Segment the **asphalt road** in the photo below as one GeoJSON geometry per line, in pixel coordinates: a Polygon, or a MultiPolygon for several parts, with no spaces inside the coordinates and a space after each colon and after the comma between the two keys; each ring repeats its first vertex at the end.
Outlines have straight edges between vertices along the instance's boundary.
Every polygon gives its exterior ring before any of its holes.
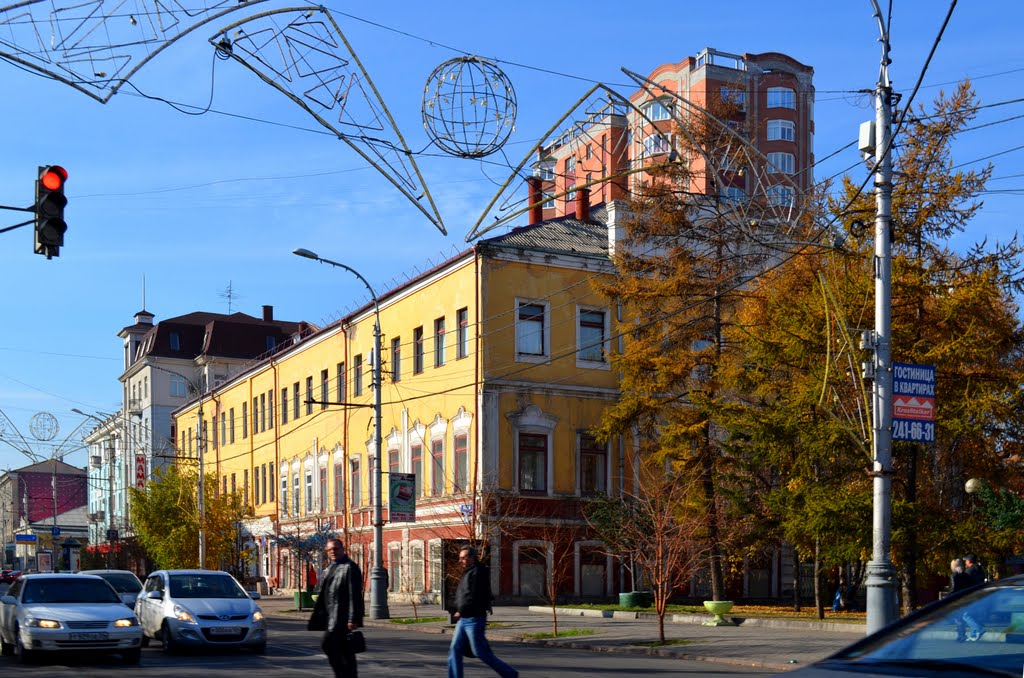
{"type": "MultiPolygon", "coordinates": [[[[141,666],[123,666],[116,655],[90,657],[64,656],[45,658],[38,664],[19,666],[14,657],[0,657],[0,675],[103,677],[116,676],[156,678],[208,678],[212,675],[227,678],[251,678],[255,674],[268,677],[331,676],[326,658],[319,649],[319,634],[306,631],[303,620],[270,617],[270,641],[266,655],[258,656],[243,652],[198,653],[164,657],[158,642],[144,650],[141,666]]],[[[736,676],[769,676],[773,673],[715,663],[640,656],[605,654],[516,643],[495,642],[492,647],[501,658],[518,669],[525,678],[588,676],[705,676],[713,678],[736,676]]],[[[446,675],[448,636],[418,633],[413,630],[366,629],[368,650],[359,660],[360,677],[417,678],[446,675]]],[[[482,678],[496,675],[476,659],[466,659],[466,678],[482,678]]]]}

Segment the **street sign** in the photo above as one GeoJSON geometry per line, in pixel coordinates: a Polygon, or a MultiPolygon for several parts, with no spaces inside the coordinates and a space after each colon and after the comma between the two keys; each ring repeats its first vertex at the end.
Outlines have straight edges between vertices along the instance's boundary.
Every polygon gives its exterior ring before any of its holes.
{"type": "Polygon", "coordinates": [[[893,390],[892,439],[916,442],[935,442],[935,402],[936,370],[934,366],[921,365],[893,362],[893,390]]]}
{"type": "Polygon", "coordinates": [[[37,543],[37,536],[34,534],[15,534],[15,543],[37,543]]]}
{"type": "Polygon", "coordinates": [[[61,528],[58,526],[52,526],[51,529],[51,535],[55,537],[61,535],[61,528]]]}
{"type": "Polygon", "coordinates": [[[137,488],[141,489],[145,488],[147,478],[146,457],[144,454],[137,454],[135,457],[135,483],[137,488]]]}

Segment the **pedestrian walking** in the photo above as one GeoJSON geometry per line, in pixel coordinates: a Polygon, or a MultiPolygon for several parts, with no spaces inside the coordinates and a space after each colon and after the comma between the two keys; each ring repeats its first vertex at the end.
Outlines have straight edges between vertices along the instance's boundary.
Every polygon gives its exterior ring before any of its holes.
{"type": "Polygon", "coordinates": [[[964,560],[960,558],[954,558],[951,562],[951,582],[950,593],[954,593],[970,588],[970,578],[966,573],[964,560]]]}
{"type": "Polygon", "coordinates": [[[463,678],[463,658],[467,648],[477,657],[504,678],[514,678],[518,676],[518,672],[495,656],[491,650],[485,635],[487,615],[491,608],[492,595],[490,585],[490,576],[488,568],[479,562],[476,548],[466,547],[459,552],[459,561],[464,570],[458,585],[455,599],[456,611],[453,616],[457,621],[450,646],[448,660],[448,678],[463,678]]]}
{"type": "Polygon", "coordinates": [[[336,678],[357,678],[357,667],[355,653],[349,642],[349,633],[362,626],[364,611],[362,576],[358,565],[348,558],[344,544],[337,538],[330,538],[325,548],[329,564],[320,578],[319,594],[315,603],[313,613],[307,625],[310,630],[325,630],[321,646],[327,656],[336,678]]]}
{"type": "Polygon", "coordinates": [[[975,555],[972,553],[964,555],[965,573],[968,578],[970,587],[979,586],[987,581],[987,573],[978,561],[975,555]]]}

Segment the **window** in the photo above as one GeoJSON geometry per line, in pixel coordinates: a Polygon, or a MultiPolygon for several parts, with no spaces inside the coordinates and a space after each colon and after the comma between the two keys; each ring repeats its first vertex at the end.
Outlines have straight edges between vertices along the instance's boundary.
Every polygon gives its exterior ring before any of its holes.
{"type": "Polygon", "coordinates": [[[592,148],[591,144],[587,144],[586,147],[586,151],[585,156],[588,160],[592,159],[593,155],[592,148]]]}
{"type": "Polygon", "coordinates": [[[412,472],[415,477],[415,496],[419,497],[423,495],[423,484],[422,480],[423,470],[422,445],[418,444],[414,444],[411,448],[411,454],[412,472]]]}
{"type": "Polygon", "coordinates": [[[318,505],[319,511],[326,511],[328,507],[327,505],[328,489],[328,479],[326,466],[319,467],[319,496],[320,500],[318,505]]]}
{"type": "Polygon", "coordinates": [[[603,494],[607,492],[606,472],[607,449],[605,445],[599,445],[594,436],[582,432],[579,436],[579,480],[580,490],[583,495],[590,495],[603,494]]]}
{"type": "Polygon", "coordinates": [[[781,152],[773,152],[767,154],[767,158],[769,165],[769,172],[773,172],[789,174],[794,174],[795,170],[795,158],[793,154],[781,152]]]}
{"type": "Polygon", "coordinates": [[[459,433],[454,436],[454,460],[455,466],[454,471],[453,488],[453,492],[464,492],[469,489],[468,480],[468,434],[464,433],[459,433]]]}
{"type": "Polygon", "coordinates": [[[732,86],[722,86],[720,90],[721,99],[724,104],[735,106],[740,111],[745,110],[745,91],[732,86]]]}
{"type": "Polygon", "coordinates": [[[422,326],[414,329],[413,342],[413,370],[414,374],[419,374],[423,372],[423,354],[424,350],[423,341],[423,329],[422,326]]]}
{"type": "Polygon", "coordinates": [[[793,89],[784,87],[769,87],[767,93],[767,108],[782,108],[795,109],[795,92],[793,89]]]}
{"type": "Polygon", "coordinates": [[[353,379],[354,389],[354,396],[361,396],[363,389],[363,358],[361,354],[354,357],[353,379]]]}
{"type": "Polygon", "coordinates": [[[215,413],[211,418],[210,428],[212,431],[212,448],[216,449],[218,446],[217,415],[215,413]]]}
{"type": "Polygon", "coordinates": [[[575,200],[575,182],[567,183],[566,188],[565,202],[568,204],[575,200]]]}
{"type": "MultiPolygon", "coordinates": [[[[267,471],[267,465],[263,464],[260,468],[262,479],[262,488],[261,503],[266,503],[267,501],[268,490],[267,471]]],[[[273,471],[271,466],[270,477],[270,499],[273,500],[273,471]]]]}
{"type": "Polygon", "coordinates": [[[399,337],[392,339],[391,346],[392,369],[391,371],[393,383],[401,380],[401,341],[399,337]]]}
{"type": "Polygon", "coordinates": [[[518,472],[519,488],[521,492],[547,492],[547,435],[539,434],[520,432],[518,436],[519,466],[518,472]]]}
{"type": "Polygon", "coordinates": [[[388,470],[389,474],[396,474],[400,472],[400,452],[396,449],[392,449],[388,451],[388,470]]]}
{"type": "Polygon", "coordinates": [[[360,462],[357,458],[350,461],[350,495],[351,501],[350,506],[354,508],[361,505],[361,498],[360,493],[361,489],[360,480],[360,462]]]}
{"type": "Polygon", "coordinates": [[[442,439],[436,439],[431,441],[431,455],[432,479],[431,492],[433,496],[439,496],[444,494],[444,443],[442,439]]]}
{"type": "Polygon", "coordinates": [[[795,191],[792,187],[783,185],[774,185],[768,188],[767,193],[768,203],[773,206],[782,207],[789,207],[793,205],[795,200],[795,191]]]}
{"type": "Polygon", "coordinates": [[[556,205],[553,192],[549,191],[543,191],[541,197],[542,201],[542,209],[554,209],[556,205]]]}
{"type": "Polygon", "coordinates": [[[340,463],[335,463],[334,468],[334,480],[335,484],[334,501],[334,508],[337,512],[343,509],[344,503],[344,465],[340,463]]]}
{"type": "Polygon", "coordinates": [[[336,396],[339,403],[345,403],[345,380],[346,376],[345,369],[345,362],[339,362],[336,366],[336,396]]]}
{"type": "Polygon", "coordinates": [[[277,342],[275,336],[271,335],[266,335],[265,340],[265,345],[268,352],[273,350],[276,346],[277,342]]]}
{"type": "Polygon", "coordinates": [[[605,349],[606,334],[605,327],[606,312],[597,310],[588,310],[580,309],[578,317],[578,359],[583,361],[600,362],[606,362],[605,349]]]}
{"type": "Polygon", "coordinates": [[[313,512],[313,474],[311,468],[306,468],[305,473],[305,511],[307,515],[313,512]]]}
{"type": "Polygon", "coordinates": [[[170,350],[176,352],[181,350],[180,337],[179,333],[175,331],[171,331],[169,335],[169,340],[170,350]]]}
{"type": "Polygon", "coordinates": [[[266,423],[267,417],[266,398],[266,394],[261,393],[259,397],[260,407],[260,430],[261,432],[265,431],[267,427],[266,423]]]}
{"type": "Polygon", "coordinates": [[[296,472],[292,477],[292,498],[293,516],[299,516],[301,503],[300,500],[300,493],[299,476],[296,472]]]}
{"type": "Polygon", "coordinates": [[[645,157],[661,154],[668,153],[670,149],[669,143],[665,137],[659,134],[654,134],[644,138],[644,148],[643,153],[645,157]]]}
{"type": "Polygon", "coordinates": [[[746,193],[743,188],[736,186],[723,186],[720,194],[723,202],[734,204],[738,204],[744,202],[746,199],[746,193]]]}
{"type": "Polygon", "coordinates": [[[534,169],[534,176],[544,181],[552,181],[555,177],[555,161],[551,160],[547,160],[538,164],[534,169]]]}
{"type": "Polygon", "coordinates": [[[567,180],[574,180],[577,162],[575,156],[571,156],[566,158],[565,165],[565,175],[567,180]]]}
{"type": "Polygon", "coordinates": [[[249,504],[249,470],[244,468],[243,473],[243,494],[244,504],[247,505],[249,504]]]}
{"type": "Polygon", "coordinates": [[[288,496],[287,477],[282,473],[280,481],[280,508],[282,513],[286,515],[288,514],[288,496]]]}
{"type": "Polygon", "coordinates": [[[468,308],[463,308],[458,310],[456,315],[457,329],[457,359],[461,359],[467,357],[469,353],[469,335],[468,308]]]}
{"type": "Polygon", "coordinates": [[[784,120],[769,120],[767,124],[767,141],[795,141],[795,122],[784,120]]]}
{"type": "Polygon", "coordinates": [[[414,544],[410,546],[410,568],[412,592],[416,593],[424,591],[424,553],[422,544],[414,544]]]}
{"type": "Polygon", "coordinates": [[[434,320],[434,368],[445,365],[445,318],[442,317],[434,320]]]}
{"type": "Polygon", "coordinates": [[[253,470],[253,504],[261,504],[260,493],[260,470],[258,467],[253,470]]]}
{"type": "MultiPolygon", "coordinates": [[[[268,465],[269,481],[269,501],[273,502],[275,499],[274,494],[276,486],[274,480],[274,473],[275,473],[273,465],[268,465]]],[[[264,487],[268,486],[267,482],[264,487]]]]}
{"type": "Polygon", "coordinates": [[[430,579],[429,583],[431,592],[440,592],[442,581],[442,558],[441,543],[436,541],[429,544],[428,551],[428,555],[429,575],[430,579]]]}
{"type": "Polygon", "coordinates": [[[329,374],[327,369],[321,370],[321,409],[323,410],[327,408],[327,404],[330,400],[329,393],[329,374]]]}
{"type": "Polygon", "coordinates": [[[545,309],[545,305],[520,302],[518,306],[516,320],[516,350],[518,355],[535,356],[545,356],[546,336],[545,309]]]}
{"type": "Polygon", "coordinates": [[[242,405],[241,417],[242,429],[242,437],[243,439],[247,438],[248,432],[248,421],[247,402],[243,402],[242,405]]]}
{"type": "Polygon", "coordinates": [[[288,423],[288,388],[286,387],[281,390],[281,408],[282,424],[288,423]]]}
{"type": "Polygon", "coordinates": [[[177,375],[170,375],[170,397],[187,397],[187,383],[184,377],[177,375]]]}
{"type": "Polygon", "coordinates": [[[257,396],[252,399],[251,424],[252,432],[254,436],[259,432],[259,422],[258,418],[259,414],[259,400],[257,396]]]}
{"type": "Polygon", "coordinates": [[[661,100],[653,100],[642,107],[643,111],[649,120],[653,121],[666,120],[670,119],[670,112],[666,103],[661,100]]]}
{"type": "Polygon", "coordinates": [[[293,419],[297,420],[300,416],[300,387],[299,382],[293,382],[293,419]]]}
{"type": "Polygon", "coordinates": [[[234,444],[235,440],[235,413],[234,408],[229,408],[229,442],[234,444]]]}
{"type": "Polygon", "coordinates": [[[227,444],[228,440],[227,435],[227,413],[223,412],[222,411],[220,419],[221,427],[220,440],[220,444],[223,445],[227,444]]]}
{"type": "Polygon", "coordinates": [[[305,413],[308,415],[312,414],[313,408],[313,401],[314,397],[313,390],[313,376],[306,377],[306,402],[305,413]]]}

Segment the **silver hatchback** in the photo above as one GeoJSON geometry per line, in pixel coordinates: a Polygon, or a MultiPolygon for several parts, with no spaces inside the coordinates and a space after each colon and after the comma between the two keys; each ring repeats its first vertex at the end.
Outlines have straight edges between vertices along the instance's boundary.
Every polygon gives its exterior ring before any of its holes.
{"type": "Polygon", "coordinates": [[[142,626],[144,646],[151,639],[160,639],[164,652],[171,654],[184,647],[227,648],[236,647],[245,648],[261,654],[265,651],[267,642],[266,627],[263,613],[254,600],[259,598],[259,592],[247,593],[229,573],[210,570],[158,570],[149,575],[136,602],[135,611],[142,626]]]}

